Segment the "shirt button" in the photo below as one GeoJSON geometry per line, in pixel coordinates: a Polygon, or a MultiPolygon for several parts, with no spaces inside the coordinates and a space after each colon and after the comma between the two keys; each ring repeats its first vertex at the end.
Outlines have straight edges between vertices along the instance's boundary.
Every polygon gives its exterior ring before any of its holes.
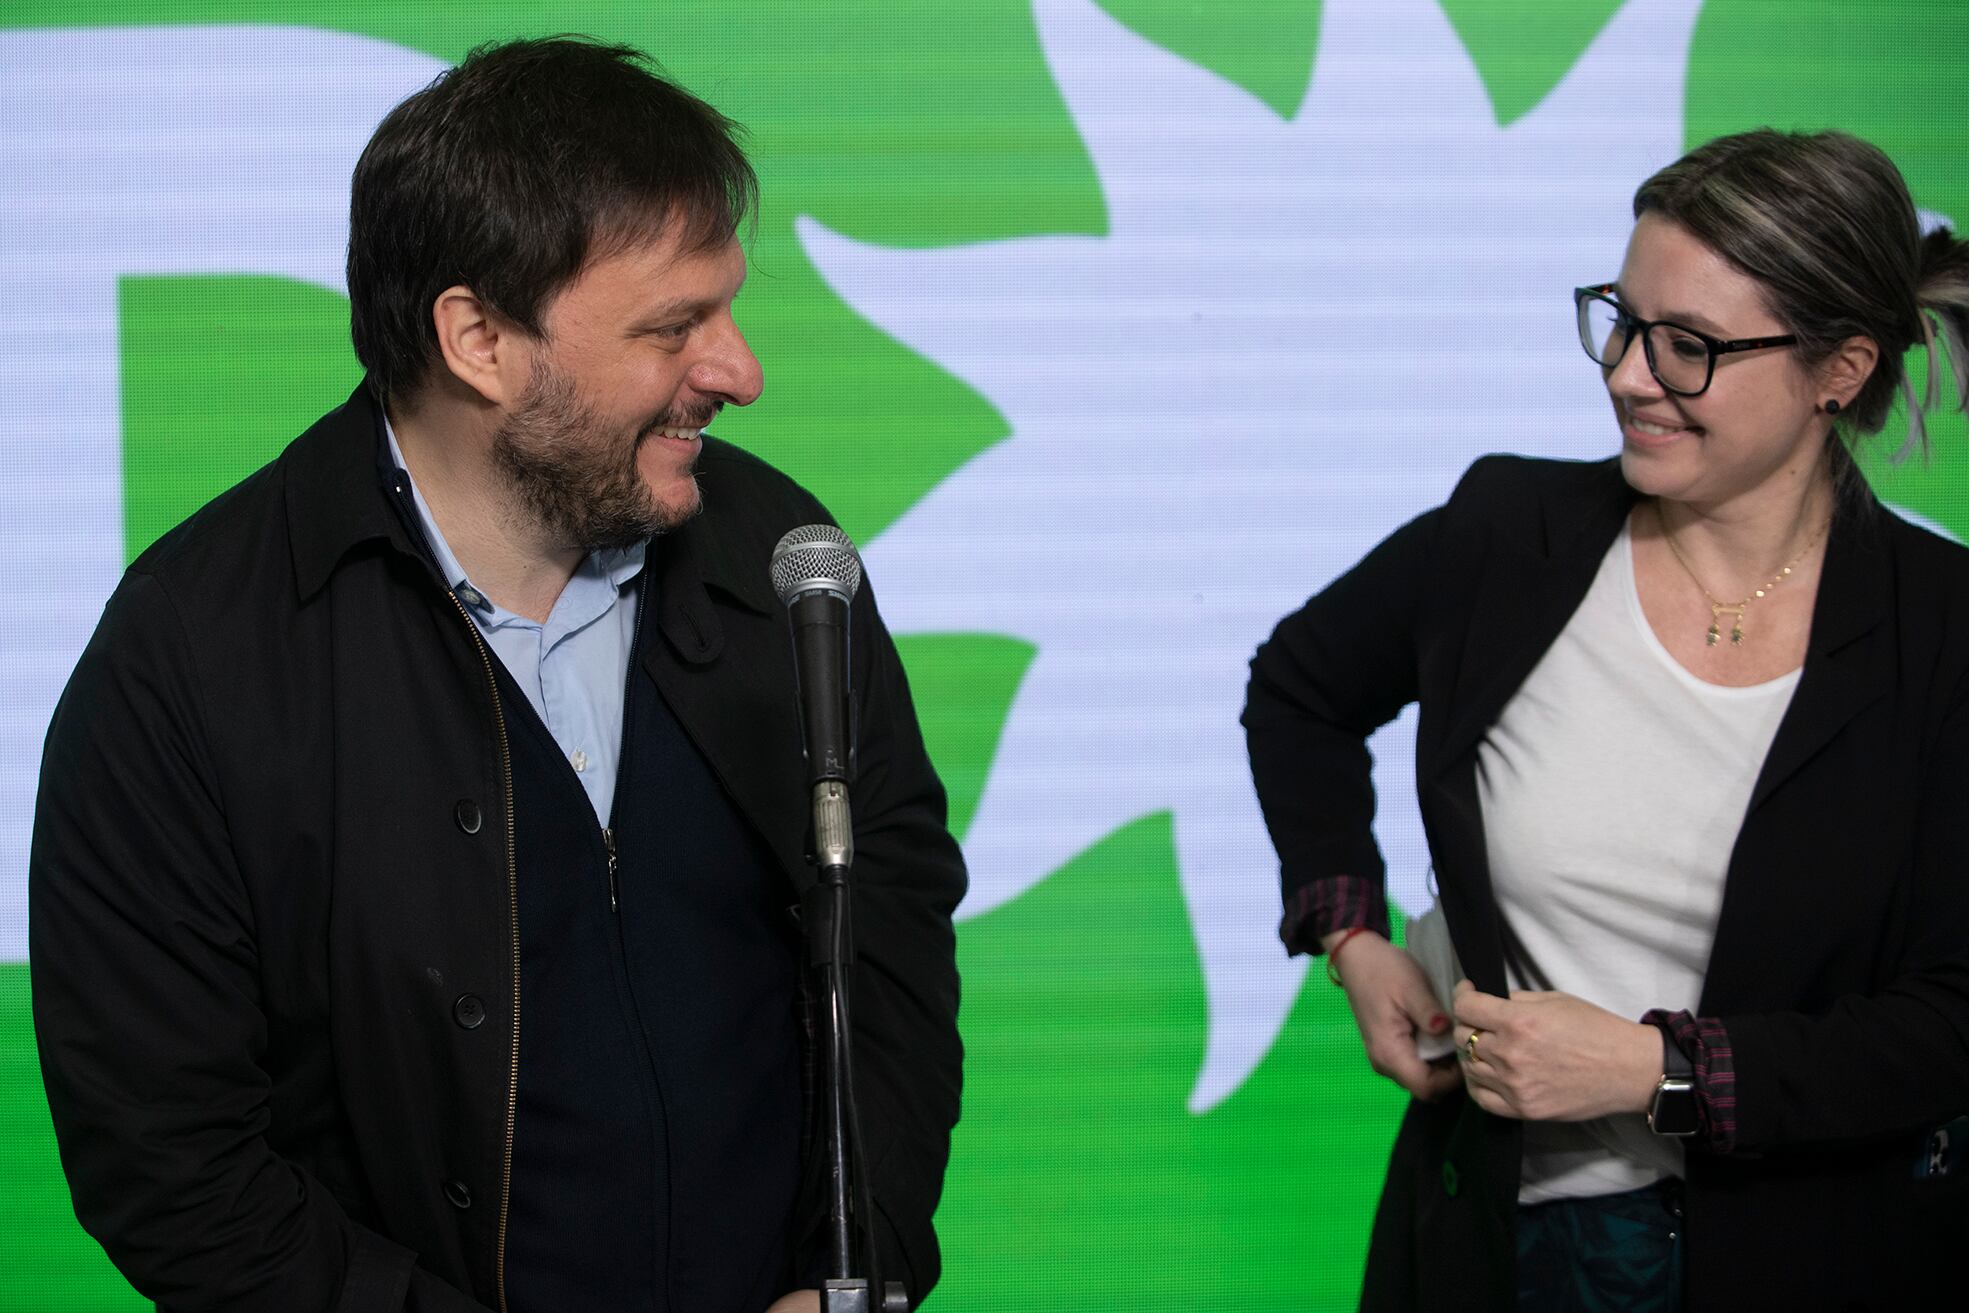
{"type": "Polygon", "coordinates": [[[472,1202],[472,1193],[469,1187],[463,1182],[454,1178],[443,1182],[443,1192],[447,1200],[455,1207],[461,1210],[470,1209],[472,1202]]]}
{"type": "Polygon", "coordinates": [[[578,773],[584,772],[588,762],[588,758],[584,751],[577,750],[570,756],[570,762],[574,770],[578,773]]]}
{"type": "Polygon", "coordinates": [[[481,810],[476,802],[470,799],[464,799],[457,802],[454,808],[454,818],[459,829],[466,834],[471,835],[479,832],[482,822],[481,810]]]}
{"type": "Polygon", "coordinates": [[[461,996],[455,1001],[453,1011],[456,1024],[462,1028],[469,1030],[479,1028],[486,1016],[484,1004],[478,996],[468,993],[461,996]]]}
{"type": "Polygon", "coordinates": [[[483,595],[469,585],[460,587],[458,594],[461,600],[471,607],[478,608],[485,606],[485,599],[483,595]]]}

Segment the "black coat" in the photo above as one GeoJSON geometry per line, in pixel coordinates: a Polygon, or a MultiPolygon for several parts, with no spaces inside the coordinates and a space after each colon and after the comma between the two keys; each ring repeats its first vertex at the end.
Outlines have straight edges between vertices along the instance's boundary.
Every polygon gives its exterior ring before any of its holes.
{"type": "MultiPolygon", "coordinates": [[[[1915,1179],[1930,1131],[1969,1108],[1969,552],[1887,514],[1864,493],[1843,505],[1830,534],[1803,673],[1764,763],[1732,855],[1699,1014],[1723,1020],[1735,1055],[1738,1136],[1732,1153],[1691,1148],[1687,1163],[1688,1308],[1896,1308],[1954,1270],[1969,1239],[1969,1168],[1940,1179],[1915,1179]]],[[[1413,520],[1281,625],[1254,660],[1247,717],[1254,774],[1288,891],[1340,874],[1381,879],[1364,738],[1413,700],[1421,704],[1416,761],[1421,811],[1453,945],[1476,987],[1501,995],[1507,983],[1475,780],[1477,744],[1578,606],[1635,499],[1612,461],[1593,464],[1488,458],[1472,467],[1446,506],[1413,520]]],[[[1394,1309],[1510,1309],[1520,1124],[1485,1114],[1459,1093],[1441,1105],[1411,1104],[1395,1146],[1368,1262],[1364,1307],[1394,1309]]]]}
{"type": "MultiPolygon", "coordinates": [[[[362,389],[267,466],[164,537],[125,574],[56,711],[43,764],[30,871],[30,945],[37,1039],[63,1160],[80,1219],[139,1290],[170,1309],[474,1310],[497,1304],[520,1028],[510,792],[490,680],[476,631],[407,534],[379,483],[375,409],[362,389]]],[[[966,881],[895,651],[865,587],[853,603],[853,678],[860,709],[854,991],[860,1109],[886,1268],[920,1299],[940,1272],[932,1223],[959,1103],[961,1056],[951,914],[966,881]]],[[[789,907],[814,880],[804,855],[807,808],[787,625],[767,578],[770,549],[785,529],[827,517],[807,493],[756,459],[708,438],[700,466],[705,512],[651,548],[658,641],[645,645],[647,673],[785,873],[789,907]]],[[[816,1161],[801,1206],[802,1252],[814,1251],[824,1208],[816,1161]]]]}

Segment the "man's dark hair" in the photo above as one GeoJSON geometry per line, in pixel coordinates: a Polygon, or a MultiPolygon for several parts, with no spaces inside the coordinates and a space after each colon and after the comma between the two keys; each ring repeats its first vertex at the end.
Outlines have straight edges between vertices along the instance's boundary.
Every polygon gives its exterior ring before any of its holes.
{"type": "Polygon", "coordinates": [[[708,250],[732,239],[757,204],[757,179],[737,140],[741,130],[711,106],[655,73],[647,57],[632,48],[565,36],[482,46],[390,112],[367,145],[353,174],[347,275],[354,349],[379,396],[397,399],[417,389],[439,355],[431,309],[444,288],[463,284],[502,317],[539,336],[544,309],[589,261],[656,239],[674,222],[686,250],[708,250]]]}

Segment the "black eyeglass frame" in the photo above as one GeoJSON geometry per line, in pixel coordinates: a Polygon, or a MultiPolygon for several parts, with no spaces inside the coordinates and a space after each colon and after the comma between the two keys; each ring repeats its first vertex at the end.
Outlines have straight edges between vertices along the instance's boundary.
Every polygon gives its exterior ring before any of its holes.
{"type": "Polygon", "coordinates": [[[1625,345],[1612,361],[1600,361],[1587,342],[1582,321],[1580,325],[1581,346],[1589,358],[1606,370],[1615,369],[1637,336],[1641,340],[1650,373],[1665,390],[1675,395],[1689,397],[1700,395],[1712,384],[1717,358],[1722,355],[1777,346],[1795,345],[1800,339],[1794,335],[1724,340],[1671,320],[1643,320],[1634,315],[1613,296],[1614,284],[1576,287],[1573,294],[1576,321],[1581,321],[1586,301],[1590,298],[1602,301],[1613,307],[1617,317],[1616,324],[1625,326],[1625,345]],[[1707,352],[1705,375],[1700,387],[1690,390],[1675,387],[1663,378],[1657,366],[1651,334],[1654,327],[1667,327],[1702,342],[1707,352]]]}

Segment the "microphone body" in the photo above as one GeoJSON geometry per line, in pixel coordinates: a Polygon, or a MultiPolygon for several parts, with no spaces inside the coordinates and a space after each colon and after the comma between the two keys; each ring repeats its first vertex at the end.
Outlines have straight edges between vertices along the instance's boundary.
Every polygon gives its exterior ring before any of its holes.
{"type": "Polygon", "coordinates": [[[849,614],[849,600],[834,591],[816,588],[792,599],[787,605],[795,658],[796,690],[800,706],[803,744],[810,786],[830,782],[851,783],[853,778],[849,614]]]}
{"type": "Polygon", "coordinates": [[[794,529],[782,537],[772,554],[771,571],[775,592],[788,609],[794,651],[796,682],[809,784],[815,787],[827,782],[852,783],[854,771],[854,727],[852,711],[850,652],[850,605],[861,581],[861,562],[850,539],[833,525],[817,524],[794,529]]]}
{"type": "Polygon", "coordinates": [[[803,744],[811,787],[815,861],[823,868],[848,868],[853,858],[852,827],[847,791],[853,768],[849,656],[848,603],[835,592],[817,589],[796,598],[787,605],[795,653],[796,691],[800,705],[803,744]]]}

